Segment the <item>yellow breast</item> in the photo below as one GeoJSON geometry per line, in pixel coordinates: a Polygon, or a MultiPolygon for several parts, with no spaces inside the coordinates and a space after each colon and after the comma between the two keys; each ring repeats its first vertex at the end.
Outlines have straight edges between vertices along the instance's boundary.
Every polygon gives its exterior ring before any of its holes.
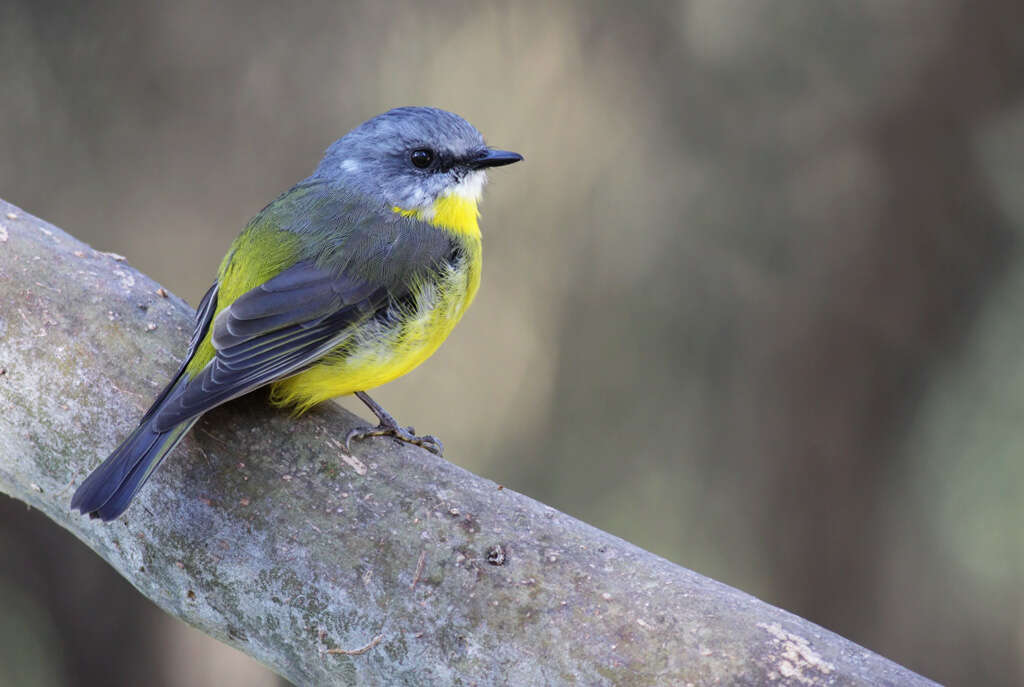
{"type": "Polygon", "coordinates": [[[293,406],[300,413],[320,402],[334,397],[375,388],[406,374],[430,357],[446,339],[471,303],[479,286],[482,262],[482,251],[476,201],[462,196],[451,195],[438,200],[429,211],[394,209],[398,213],[416,218],[444,228],[456,236],[463,249],[463,258],[440,272],[435,278],[414,286],[412,305],[403,310],[396,304],[386,318],[372,319],[356,327],[346,341],[316,364],[303,372],[274,384],[271,397],[275,404],[293,406]]]}
{"type": "Polygon", "coordinates": [[[480,231],[478,221],[479,213],[477,200],[469,196],[460,194],[450,194],[439,199],[426,209],[404,209],[396,206],[391,209],[398,214],[418,219],[448,230],[457,235],[480,239],[480,231]]]}

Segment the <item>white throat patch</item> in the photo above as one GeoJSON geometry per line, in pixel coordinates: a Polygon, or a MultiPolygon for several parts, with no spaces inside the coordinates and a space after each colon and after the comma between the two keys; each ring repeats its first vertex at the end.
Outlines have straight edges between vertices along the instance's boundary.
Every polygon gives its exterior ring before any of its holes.
{"type": "Polygon", "coordinates": [[[465,175],[460,182],[450,188],[445,195],[458,197],[476,203],[481,199],[484,186],[487,182],[487,176],[485,171],[481,170],[474,170],[465,175]]]}

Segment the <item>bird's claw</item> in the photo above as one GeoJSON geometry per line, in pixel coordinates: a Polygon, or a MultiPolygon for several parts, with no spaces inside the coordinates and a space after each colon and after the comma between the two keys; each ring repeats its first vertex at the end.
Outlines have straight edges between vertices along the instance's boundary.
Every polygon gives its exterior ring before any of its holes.
{"type": "Polygon", "coordinates": [[[375,427],[357,427],[348,432],[344,441],[346,450],[350,450],[350,443],[353,439],[360,440],[371,437],[380,436],[391,436],[400,441],[419,446],[439,456],[443,455],[443,444],[439,439],[431,435],[417,436],[413,427],[401,427],[382,424],[375,427]]]}

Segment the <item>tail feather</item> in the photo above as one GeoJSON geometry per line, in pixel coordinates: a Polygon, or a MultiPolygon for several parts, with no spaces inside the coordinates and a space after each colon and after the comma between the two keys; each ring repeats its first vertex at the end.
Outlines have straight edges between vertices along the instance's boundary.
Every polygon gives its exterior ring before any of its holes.
{"type": "MultiPolygon", "coordinates": [[[[155,428],[155,412],[149,412],[130,436],[98,467],[93,471],[79,487],[72,498],[71,507],[89,515],[107,521],[114,519],[126,510],[132,499],[170,451],[180,442],[199,418],[191,418],[162,431],[155,428]]],[[[162,394],[156,405],[161,405],[174,396],[186,382],[186,378],[177,380],[167,394],[162,394]]]]}

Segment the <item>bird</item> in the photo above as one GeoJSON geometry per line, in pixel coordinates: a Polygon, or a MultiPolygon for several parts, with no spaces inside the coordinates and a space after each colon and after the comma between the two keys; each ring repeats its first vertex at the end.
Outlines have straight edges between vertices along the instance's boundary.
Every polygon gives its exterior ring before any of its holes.
{"type": "Polygon", "coordinates": [[[194,331],[184,361],[129,437],[81,483],[72,497],[71,508],[107,522],[121,515],[150,476],[205,412],[268,384],[270,403],[300,414],[326,399],[355,394],[376,415],[379,425],[355,428],[344,438],[347,450],[352,440],[385,434],[441,454],[441,441],[402,426],[366,393],[415,369],[439,348],[475,298],[481,279],[482,249],[478,207],[489,169],[522,161],[521,154],[489,147],[477,129],[457,114],[431,107],[398,107],[370,119],[330,145],[313,173],[263,208],[232,243],[212,285],[198,304],[194,331]]]}

